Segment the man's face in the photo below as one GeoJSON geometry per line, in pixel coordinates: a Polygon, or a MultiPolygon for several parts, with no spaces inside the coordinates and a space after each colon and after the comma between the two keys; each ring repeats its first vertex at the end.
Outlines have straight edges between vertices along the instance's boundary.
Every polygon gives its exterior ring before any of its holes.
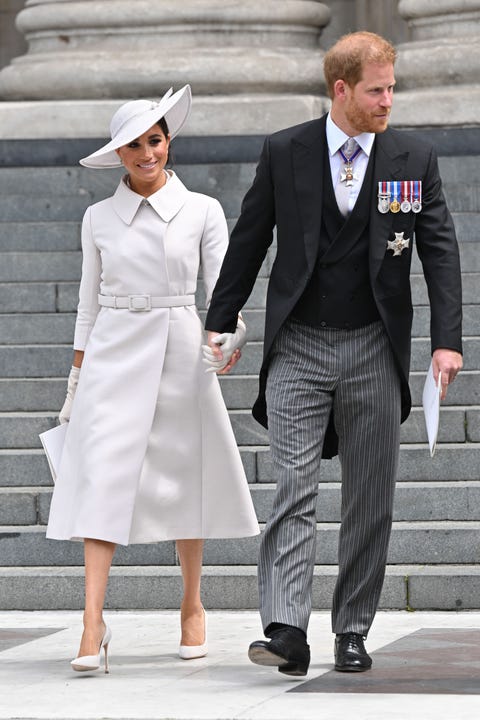
{"type": "Polygon", "coordinates": [[[343,107],[343,112],[345,119],[351,128],[355,130],[355,135],[363,132],[380,133],[386,130],[392,105],[393,91],[395,81],[393,64],[386,64],[369,63],[364,66],[362,78],[353,88],[345,84],[345,93],[343,107]]]}

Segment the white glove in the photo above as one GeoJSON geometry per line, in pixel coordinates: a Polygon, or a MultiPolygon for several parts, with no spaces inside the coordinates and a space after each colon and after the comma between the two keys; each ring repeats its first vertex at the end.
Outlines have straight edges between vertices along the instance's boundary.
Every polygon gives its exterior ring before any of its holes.
{"type": "Polygon", "coordinates": [[[70,418],[72,405],[78,382],[80,373],[80,368],[72,366],[68,379],[66,399],[59,414],[59,420],[61,424],[68,422],[70,418]]]}
{"type": "Polygon", "coordinates": [[[229,362],[235,350],[240,349],[246,344],[246,326],[243,320],[239,316],[235,333],[222,333],[215,337],[212,342],[219,346],[223,355],[222,359],[218,359],[214,354],[212,348],[208,345],[202,345],[203,353],[203,362],[209,366],[205,372],[217,372],[225,368],[229,362]]]}

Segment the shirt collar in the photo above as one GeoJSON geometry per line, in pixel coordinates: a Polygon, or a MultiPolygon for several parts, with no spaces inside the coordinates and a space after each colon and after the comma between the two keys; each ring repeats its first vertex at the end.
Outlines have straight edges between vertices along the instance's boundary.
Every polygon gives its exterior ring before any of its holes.
{"type": "MultiPolygon", "coordinates": [[[[327,116],[326,127],[326,134],[330,157],[332,156],[341,148],[348,138],[349,136],[342,131],[333,121],[329,112],[327,116]]],[[[358,144],[362,149],[369,158],[375,138],[375,134],[364,132],[354,137],[358,144]]]]}
{"type": "Polygon", "coordinates": [[[188,190],[173,171],[169,171],[169,178],[165,185],[147,198],[133,191],[126,183],[126,177],[122,178],[113,197],[113,202],[114,210],[125,223],[129,225],[131,224],[142,202],[146,199],[151,206],[155,211],[165,222],[169,222],[176,215],[186,202],[188,190]]]}

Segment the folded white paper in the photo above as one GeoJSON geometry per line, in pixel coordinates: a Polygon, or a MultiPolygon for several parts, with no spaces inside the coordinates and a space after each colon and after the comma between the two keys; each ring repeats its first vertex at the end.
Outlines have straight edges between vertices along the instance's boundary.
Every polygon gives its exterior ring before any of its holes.
{"type": "Polygon", "coordinates": [[[439,426],[441,383],[441,373],[439,373],[438,384],[434,380],[432,363],[431,362],[427,375],[423,391],[423,407],[426,427],[430,450],[431,458],[434,455],[436,446],[439,426]]]}
{"type": "Polygon", "coordinates": [[[68,423],[63,423],[40,434],[39,436],[43,446],[47,459],[52,476],[53,481],[55,482],[57,477],[64,445],[68,423]]]}

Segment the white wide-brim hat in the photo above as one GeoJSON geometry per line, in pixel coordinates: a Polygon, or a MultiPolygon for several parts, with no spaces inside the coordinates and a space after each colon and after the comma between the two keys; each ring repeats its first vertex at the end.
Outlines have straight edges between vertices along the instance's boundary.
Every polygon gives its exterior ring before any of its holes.
{"type": "Polygon", "coordinates": [[[177,135],[185,123],[190,113],[192,99],[190,85],[186,84],[183,88],[174,93],[172,87],[168,90],[159,102],[144,100],[136,100],[125,103],[113,115],[110,125],[111,141],[93,153],[79,161],[82,166],[99,169],[119,167],[123,164],[115,150],[131,142],[140,136],[164,117],[168,126],[171,140],[177,135]]]}

